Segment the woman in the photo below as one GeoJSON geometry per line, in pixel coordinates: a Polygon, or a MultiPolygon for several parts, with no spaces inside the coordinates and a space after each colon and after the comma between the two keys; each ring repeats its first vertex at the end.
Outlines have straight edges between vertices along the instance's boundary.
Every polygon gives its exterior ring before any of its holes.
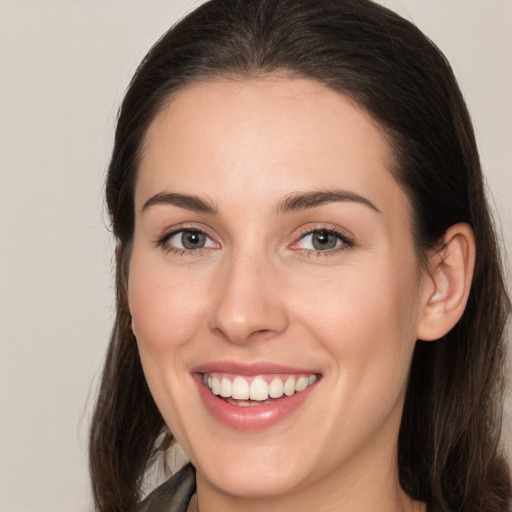
{"type": "Polygon", "coordinates": [[[149,465],[177,439],[192,463],[153,493],[139,506],[139,510],[257,510],[508,511],[511,493],[508,469],[498,450],[504,358],[504,330],[510,307],[502,276],[496,239],[486,202],[474,136],[466,107],[450,68],[441,53],[417,28],[388,10],[366,0],[214,0],[198,8],[161,38],[139,67],[121,107],[107,183],[107,201],[117,241],[117,315],[91,432],[91,471],[98,510],[134,510],[140,498],[143,476],[149,465]]]}

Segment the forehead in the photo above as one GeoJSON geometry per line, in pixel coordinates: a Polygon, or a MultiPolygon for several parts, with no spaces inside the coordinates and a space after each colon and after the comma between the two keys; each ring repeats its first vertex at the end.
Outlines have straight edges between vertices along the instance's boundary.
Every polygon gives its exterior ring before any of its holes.
{"type": "Polygon", "coordinates": [[[149,197],[165,190],[181,192],[193,190],[211,197],[215,201],[239,197],[245,205],[258,200],[278,201],[283,194],[306,190],[342,188],[362,193],[374,202],[404,201],[404,195],[390,171],[393,163],[392,152],[383,132],[368,114],[347,97],[313,80],[268,77],[256,80],[214,80],[188,87],[176,93],[151,124],[146,136],[136,188],[136,203],[139,207],[149,197]]]}

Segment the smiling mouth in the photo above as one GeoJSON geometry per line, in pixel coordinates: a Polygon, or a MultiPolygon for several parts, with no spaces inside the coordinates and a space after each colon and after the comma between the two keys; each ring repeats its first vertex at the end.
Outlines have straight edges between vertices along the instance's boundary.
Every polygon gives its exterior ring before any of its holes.
{"type": "Polygon", "coordinates": [[[305,374],[291,375],[271,374],[249,377],[238,375],[214,372],[202,373],[202,382],[210,391],[214,395],[233,405],[245,407],[266,405],[301,392],[316,382],[318,378],[316,374],[305,374]]]}

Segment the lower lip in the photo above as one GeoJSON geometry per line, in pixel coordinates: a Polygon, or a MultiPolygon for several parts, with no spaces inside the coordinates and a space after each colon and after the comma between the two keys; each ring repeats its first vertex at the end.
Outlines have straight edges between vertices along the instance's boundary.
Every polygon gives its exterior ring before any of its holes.
{"type": "Polygon", "coordinates": [[[288,397],[284,396],[280,399],[272,403],[255,406],[237,406],[226,402],[212,393],[208,387],[204,385],[200,374],[194,374],[195,381],[204,404],[212,415],[219,421],[228,427],[239,430],[255,430],[268,428],[282,421],[289,416],[303,404],[310,394],[312,389],[316,387],[316,383],[297,393],[288,397]]]}

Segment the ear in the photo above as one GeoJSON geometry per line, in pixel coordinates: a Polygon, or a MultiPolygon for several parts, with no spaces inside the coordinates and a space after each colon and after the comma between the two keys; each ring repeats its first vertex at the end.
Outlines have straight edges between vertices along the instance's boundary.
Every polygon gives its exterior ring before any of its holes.
{"type": "Polygon", "coordinates": [[[417,339],[428,341],[439,339],[452,329],[461,317],[464,311],[469,294],[474,270],[476,248],[472,229],[467,223],[460,223],[452,226],[445,232],[440,250],[434,252],[429,256],[428,267],[428,273],[425,277],[422,293],[422,302],[423,306],[419,317],[417,329],[417,339]]]}

